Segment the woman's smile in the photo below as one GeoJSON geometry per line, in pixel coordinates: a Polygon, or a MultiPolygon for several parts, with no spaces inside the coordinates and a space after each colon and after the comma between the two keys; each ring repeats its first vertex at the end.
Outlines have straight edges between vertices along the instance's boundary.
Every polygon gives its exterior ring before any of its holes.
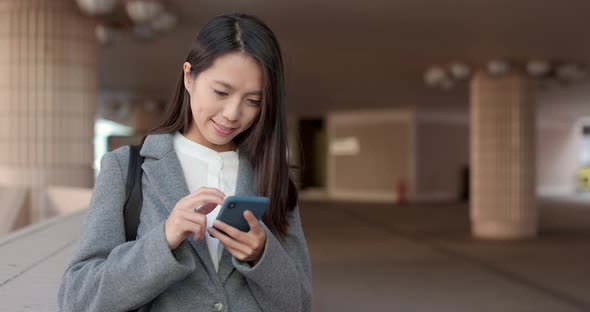
{"type": "Polygon", "coordinates": [[[211,120],[213,123],[215,129],[218,134],[225,136],[231,135],[234,131],[238,129],[239,128],[236,128],[226,127],[216,122],[212,119],[211,120]]]}

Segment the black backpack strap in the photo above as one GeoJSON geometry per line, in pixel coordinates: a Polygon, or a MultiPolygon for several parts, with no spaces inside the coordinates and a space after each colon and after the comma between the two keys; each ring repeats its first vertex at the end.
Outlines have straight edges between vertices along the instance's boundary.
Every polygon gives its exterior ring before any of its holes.
{"type": "Polygon", "coordinates": [[[129,163],[126,184],[126,200],[124,208],[125,231],[126,237],[126,241],[132,241],[136,239],[137,235],[137,230],[139,225],[141,209],[142,209],[142,190],[141,185],[142,171],[141,167],[145,158],[140,155],[140,152],[142,145],[130,145],[129,163]]]}

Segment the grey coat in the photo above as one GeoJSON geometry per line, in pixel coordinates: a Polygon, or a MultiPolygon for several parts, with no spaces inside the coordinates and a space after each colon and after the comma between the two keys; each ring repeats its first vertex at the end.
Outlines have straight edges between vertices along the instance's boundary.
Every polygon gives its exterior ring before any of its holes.
{"type": "MultiPolygon", "coordinates": [[[[148,135],[140,154],[146,157],[143,166],[144,173],[142,181],[143,203],[137,241],[125,242],[123,211],[129,151],[128,147],[120,148],[103,156],[101,166],[73,260],[64,274],[58,296],[59,311],[127,311],[142,306],[141,311],[311,311],[311,271],[308,253],[297,207],[288,217],[288,233],[284,239],[279,239],[263,224],[267,237],[264,253],[258,263],[253,266],[234,258],[225,249],[219,265],[219,272],[215,271],[205,240],[194,241],[191,234],[176,250],[170,251],[165,238],[164,229],[165,221],[177,202],[189,193],[177,155],[173,148],[173,136],[169,134],[148,135]]],[[[236,195],[254,195],[254,173],[244,154],[240,156],[236,195]]]]}

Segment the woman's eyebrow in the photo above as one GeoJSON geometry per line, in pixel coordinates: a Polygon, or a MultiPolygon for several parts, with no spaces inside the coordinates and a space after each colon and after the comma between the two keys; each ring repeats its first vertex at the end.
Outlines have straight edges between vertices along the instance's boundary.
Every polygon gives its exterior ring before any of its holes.
{"type": "Polygon", "coordinates": [[[262,91],[254,91],[246,93],[246,95],[253,95],[262,96],[262,91]]]}
{"type": "MultiPolygon", "coordinates": [[[[234,90],[235,88],[230,84],[226,82],[218,80],[214,80],[213,82],[221,85],[230,90],[234,90]]],[[[255,95],[262,96],[262,91],[253,91],[246,93],[246,95],[255,95]]]]}
{"type": "Polygon", "coordinates": [[[221,85],[228,89],[232,89],[232,90],[234,89],[232,85],[226,82],[217,80],[214,80],[213,82],[221,85]]]}

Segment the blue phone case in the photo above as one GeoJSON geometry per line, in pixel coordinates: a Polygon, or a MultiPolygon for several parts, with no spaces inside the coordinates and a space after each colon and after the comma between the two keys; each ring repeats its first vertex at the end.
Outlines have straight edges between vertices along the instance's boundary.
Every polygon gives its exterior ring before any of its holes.
{"type": "Polygon", "coordinates": [[[243,216],[244,210],[250,210],[259,221],[268,207],[270,202],[267,197],[257,196],[230,196],[225,199],[221,209],[217,217],[217,219],[241,231],[248,232],[250,228],[246,220],[243,216]]]}

